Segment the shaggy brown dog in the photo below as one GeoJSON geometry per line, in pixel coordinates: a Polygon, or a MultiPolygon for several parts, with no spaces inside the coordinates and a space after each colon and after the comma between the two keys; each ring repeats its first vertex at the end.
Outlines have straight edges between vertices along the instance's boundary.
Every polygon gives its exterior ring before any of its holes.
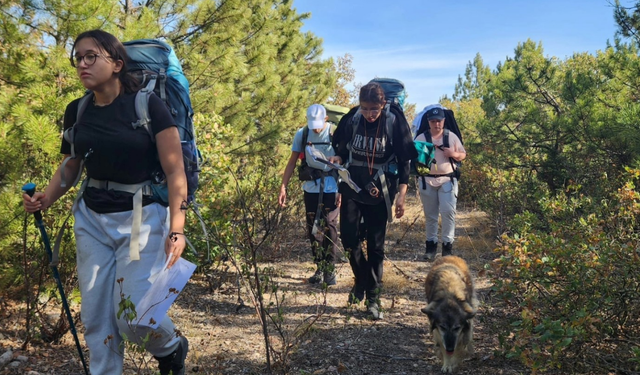
{"type": "Polygon", "coordinates": [[[453,372],[465,357],[473,353],[472,337],[473,333],[473,318],[476,314],[477,304],[473,282],[467,264],[462,258],[455,256],[447,256],[436,259],[425,281],[425,286],[427,306],[420,311],[428,315],[431,327],[431,331],[434,341],[436,354],[443,362],[442,372],[453,372]]]}

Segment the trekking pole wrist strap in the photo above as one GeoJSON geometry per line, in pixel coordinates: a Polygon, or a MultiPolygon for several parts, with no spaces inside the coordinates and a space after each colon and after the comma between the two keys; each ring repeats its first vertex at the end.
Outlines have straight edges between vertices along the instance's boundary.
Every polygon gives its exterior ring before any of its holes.
{"type": "Polygon", "coordinates": [[[171,232],[168,237],[170,238],[172,242],[175,242],[177,240],[177,236],[180,235],[185,236],[184,233],[178,232],[171,232]]]}

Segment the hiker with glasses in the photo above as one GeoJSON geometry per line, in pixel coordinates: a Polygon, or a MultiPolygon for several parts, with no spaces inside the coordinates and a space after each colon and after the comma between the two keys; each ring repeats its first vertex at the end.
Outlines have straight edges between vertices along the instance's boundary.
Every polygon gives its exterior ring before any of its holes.
{"type": "MultiPolygon", "coordinates": [[[[74,231],[77,249],[78,283],[82,298],[81,317],[85,330],[84,335],[90,354],[90,371],[92,375],[123,374],[124,339],[141,345],[158,360],[160,375],[184,374],[184,363],[188,349],[188,341],[176,328],[167,315],[155,330],[141,323],[135,324],[126,320],[126,314],[117,317],[122,294],[136,306],[170,257],[169,268],[179,259],[185,247],[184,227],[187,184],[178,129],[166,105],[155,94],[149,97],[149,110],[154,140],[144,127],[133,127],[137,119],[134,101],[139,84],[127,72],[127,54],[124,46],[116,37],[99,29],[81,33],[72,46],[71,61],[83,86],[90,91],[84,110],[79,110],[81,99],[74,100],[66,108],[63,128],[71,130],[73,140],[62,139],[61,153],[68,157],[75,154],[79,157],[66,159],[57,170],[43,192],[37,192],[31,197],[23,195],[25,211],[32,212],[47,209],[70,189],[85,166],[87,178],[72,209],[75,218],[74,231]],[[169,192],[168,207],[152,199],[146,191],[153,172],[161,169],[166,177],[169,192]]],[[[145,311],[137,311],[139,317],[145,311]]]]}
{"type": "Polygon", "coordinates": [[[354,108],[346,115],[341,118],[332,141],[337,154],[329,160],[344,165],[350,173],[351,179],[360,190],[355,189],[345,181],[340,182],[339,191],[342,195],[342,204],[340,210],[340,236],[345,250],[348,254],[355,281],[348,298],[348,304],[357,304],[366,297],[367,309],[373,319],[383,319],[379,297],[382,289],[384,249],[388,221],[393,218],[392,205],[395,199],[395,217],[400,218],[404,215],[407,186],[409,179],[409,162],[417,153],[413,145],[409,126],[401,108],[394,104],[387,103],[384,90],[378,83],[373,82],[363,86],[359,94],[359,106],[354,108]],[[363,252],[359,235],[364,235],[367,243],[366,258],[363,252]]]}
{"type": "Polygon", "coordinates": [[[287,198],[287,186],[293,174],[298,159],[302,158],[301,165],[298,170],[298,177],[303,182],[302,186],[306,217],[307,236],[311,244],[312,252],[316,268],[315,273],[307,280],[311,284],[325,283],[328,287],[336,284],[335,264],[337,248],[337,222],[340,204],[335,173],[332,173],[329,167],[318,162],[305,150],[307,146],[313,147],[327,158],[335,154],[331,142],[330,126],[325,107],[319,104],[313,104],[307,110],[307,125],[296,132],[292,143],[291,154],[284,172],[278,200],[280,206],[285,207],[287,198]]]}
{"type": "MultiPolygon", "coordinates": [[[[453,254],[453,246],[455,231],[455,223],[458,188],[458,174],[456,162],[462,162],[466,157],[466,152],[459,137],[453,132],[445,129],[445,109],[438,105],[434,105],[425,111],[421,116],[427,116],[429,126],[428,133],[419,134],[415,140],[429,142],[435,146],[435,163],[431,164],[429,174],[418,177],[418,186],[426,222],[426,246],[424,258],[429,261],[434,259],[437,253],[439,221],[440,218],[442,245],[442,256],[448,256],[453,254]]],[[[416,118],[416,123],[420,124],[420,118],[416,118]]]]}

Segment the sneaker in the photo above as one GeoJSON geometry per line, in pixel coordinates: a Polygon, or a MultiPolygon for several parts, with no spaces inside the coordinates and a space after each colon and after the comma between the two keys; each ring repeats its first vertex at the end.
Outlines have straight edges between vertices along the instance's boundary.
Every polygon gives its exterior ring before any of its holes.
{"type": "Polygon", "coordinates": [[[188,351],[188,341],[185,336],[180,336],[180,341],[178,347],[174,352],[167,356],[163,357],[153,357],[158,360],[159,364],[160,375],[185,375],[185,361],[188,351]]]}
{"type": "Polygon", "coordinates": [[[336,276],[335,272],[325,272],[323,276],[324,280],[324,282],[327,286],[331,286],[336,285],[337,281],[336,280],[336,276]]]}
{"type": "Polygon", "coordinates": [[[429,261],[433,260],[436,256],[438,243],[434,241],[426,241],[426,248],[424,258],[425,259],[429,261]]]}
{"type": "Polygon", "coordinates": [[[323,279],[323,272],[319,269],[317,269],[314,274],[314,275],[309,278],[308,281],[311,284],[315,284],[322,283],[323,279]]]}
{"type": "Polygon", "coordinates": [[[364,300],[365,292],[365,291],[364,287],[358,284],[355,284],[349,293],[348,300],[348,304],[358,304],[362,301],[364,300]]]}
{"type": "Polygon", "coordinates": [[[378,304],[374,302],[370,302],[367,309],[368,311],[371,315],[373,320],[380,320],[384,317],[379,305],[378,304]]]}

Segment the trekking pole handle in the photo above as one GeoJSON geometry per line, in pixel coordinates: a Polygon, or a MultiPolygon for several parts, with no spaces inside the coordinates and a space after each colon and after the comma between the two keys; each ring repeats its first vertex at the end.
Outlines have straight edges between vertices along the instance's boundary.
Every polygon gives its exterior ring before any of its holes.
{"type": "MultiPolygon", "coordinates": [[[[36,189],[36,184],[31,182],[26,184],[22,187],[23,192],[30,196],[31,198],[34,194],[36,189]]],[[[37,211],[33,213],[36,220],[42,220],[42,215],[40,210],[37,211]]]]}

